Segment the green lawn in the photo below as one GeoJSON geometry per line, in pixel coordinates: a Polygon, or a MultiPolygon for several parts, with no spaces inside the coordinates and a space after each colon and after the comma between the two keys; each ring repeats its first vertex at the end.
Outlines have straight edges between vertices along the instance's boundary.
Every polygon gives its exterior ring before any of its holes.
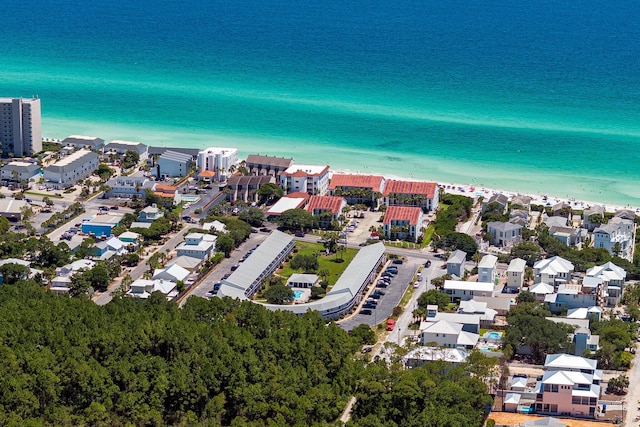
{"type": "MultiPolygon", "coordinates": [[[[297,242],[295,247],[298,251],[297,253],[308,255],[310,254],[319,253],[318,259],[319,263],[319,270],[327,269],[330,273],[327,279],[330,287],[334,285],[337,280],[355,256],[358,250],[349,248],[347,248],[345,252],[340,253],[338,256],[345,260],[341,263],[335,262],[336,258],[336,254],[332,254],[327,257],[324,254],[324,246],[319,243],[297,242]]],[[[292,274],[300,272],[292,270],[287,263],[284,268],[277,273],[281,277],[289,278],[292,274]]],[[[294,256],[296,255],[292,252],[294,256]]]]}

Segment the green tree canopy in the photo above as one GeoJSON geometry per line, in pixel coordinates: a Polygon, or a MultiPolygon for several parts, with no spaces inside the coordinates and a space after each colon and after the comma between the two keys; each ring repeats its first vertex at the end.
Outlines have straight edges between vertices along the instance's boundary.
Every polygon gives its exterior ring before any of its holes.
{"type": "Polygon", "coordinates": [[[303,230],[317,227],[317,219],[309,212],[303,209],[290,209],[285,211],[276,219],[276,223],[285,230],[303,230]]]}
{"type": "Polygon", "coordinates": [[[426,309],[428,305],[437,305],[439,310],[443,310],[447,307],[450,302],[450,297],[444,293],[434,289],[431,289],[421,294],[418,300],[418,306],[422,308],[426,309]]]}
{"type": "Polygon", "coordinates": [[[262,184],[258,190],[258,194],[262,203],[267,203],[278,199],[283,196],[283,191],[281,187],[274,183],[266,183],[262,184]]]}
{"type": "Polygon", "coordinates": [[[281,305],[293,301],[294,295],[293,290],[289,287],[285,285],[280,284],[276,284],[271,286],[265,291],[263,295],[267,302],[271,304],[277,304],[281,305]]]}
{"type": "Polygon", "coordinates": [[[263,211],[256,207],[250,207],[240,213],[239,218],[247,223],[252,226],[257,227],[261,227],[265,219],[265,215],[263,211]]]}

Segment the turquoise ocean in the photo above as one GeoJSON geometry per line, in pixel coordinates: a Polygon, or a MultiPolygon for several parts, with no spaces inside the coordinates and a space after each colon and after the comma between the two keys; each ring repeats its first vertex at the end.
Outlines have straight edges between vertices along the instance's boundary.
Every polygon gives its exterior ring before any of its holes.
{"type": "Polygon", "coordinates": [[[640,206],[640,1],[569,1],[533,0],[526,2],[441,0],[356,1],[158,0],[3,0],[0,33],[0,97],[41,97],[44,137],[61,138],[74,134],[140,141],[151,145],[191,147],[236,146],[242,155],[257,153],[294,157],[297,163],[329,164],[332,169],[373,173],[583,199],[608,204],[640,206]]]}

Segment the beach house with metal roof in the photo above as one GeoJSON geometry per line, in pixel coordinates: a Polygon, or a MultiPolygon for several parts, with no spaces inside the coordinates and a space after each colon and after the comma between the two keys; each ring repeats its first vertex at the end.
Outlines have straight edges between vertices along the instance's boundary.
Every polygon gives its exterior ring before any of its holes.
{"type": "Polygon", "coordinates": [[[514,292],[523,288],[524,281],[524,275],[526,268],[526,261],[519,258],[514,258],[510,263],[507,269],[507,281],[505,286],[509,292],[514,292]]]}
{"type": "Polygon", "coordinates": [[[594,248],[605,248],[611,255],[620,257],[628,260],[632,260],[633,250],[633,238],[635,229],[635,225],[633,221],[619,217],[612,217],[607,224],[601,225],[595,229],[593,233],[594,239],[594,248]]]}
{"type": "Polygon", "coordinates": [[[38,175],[40,171],[40,167],[37,162],[17,161],[12,161],[4,165],[0,170],[0,175],[2,180],[5,185],[9,182],[18,183],[22,181],[28,181],[32,178],[38,175]]]}
{"type": "Polygon", "coordinates": [[[114,140],[104,146],[104,152],[106,154],[113,153],[123,155],[128,151],[134,151],[139,155],[140,161],[145,161],[148,156],[148,146],[144,144],[139,142],[119,140],[114,140]]]}
{"type": "Polygon", "coordinates": [[[559,256],[554,256],[554,257],[541,260],[535,263],[533,267],[534,273],[534,283],[541,283],[539,282],[547,283],[553,286],[557,286],[563,283],[567,283],[571,278],[574,268],[573,264],[559,256]]]}
{"type": "Polygon", "coordinates": [[[423,210],[419,207],[397,206],[388,206],[385,212],[383,222],[383,232],[385,239],[395,240],[395,239],[415,241],[422,236],[423,216],[423,210]]]}
{"type": "Polygon", "coordinates": [[[522,226],[518,224],[507,222],[494,221],[487,223],[487,233],[491,235],[491,244],[497,247],[512,247],[521,242],[521,232],[522,226]]]}
{"type": "Polygon", "coordinates": [[[96,137],[80,135],[71,135],[61,141],[61,144],[63,147],[68,146],[74,147],[76,149],[88,149],[93,151],[102,152],[106,143],[103,139],[96,137]]]}
{"type": "Polygon", "coordinates": [[[441,347],[463,349],[469,350],[475,347],[479,338],[479,334],[464,331],[462,324],[450,322],[445,320],[440,320],[435,322],[423,322],[421,325],[421,333],[420,335],[421,345],[436,347],[441,347]]]}
{"type": "Polygon", "coordinates": [[[437,183],[433,182],[410,181],[398,180],[387,180],[382,191],[384,203],[388,206],[416,206],[422,208],[424,212],[435,211],[438,206],[438,200],[439,192],[437,183]]]}
{"type": "Polygon", "coordinates": [[[466,260],[467,253],[459,249],[451,253],[446,263],[447,269],[447,274],[454,275],[460,278],[464,277],[466,260]]]}
{"type": "Polygon", "coordinates": [[[98,166],[99,162],[99,157],[97,153],[85,149],[81,149],[61,159],[44,169],[44,181],[46,186],[50,188],[63,189],[74,185],[80,180],[89,177],[95,170],[98,166]]]}
{"type": "Polygon", "coordinates": [[[624,285],[626,277],[626,271],[611,262],[608,262],[600,266],[593,267],[587,270],[586,275],[583,280],[583,287],[596,288],[599,298],[599,303],[605,304],[609,307],[615,307],[620,303],[624,290],[624,285]]]}
{"type": "Polygon", "coordinates": [[[496,256],[489,254],[483,256],[481,260],[478,264],[478,282],[485,282],[494,283],[496,276],[496,268],[498,259],[496,256]]]}
{"type": "Polygon", "coordinates": [[[443,288],[443,292],[449,296],[452,302],[456,302],[460,301],[469,300],[477,296],[484,297],[489,297],[493,295],[494,287],[493,283],[473,282],[449,280],[445,280],[443,288]]]}

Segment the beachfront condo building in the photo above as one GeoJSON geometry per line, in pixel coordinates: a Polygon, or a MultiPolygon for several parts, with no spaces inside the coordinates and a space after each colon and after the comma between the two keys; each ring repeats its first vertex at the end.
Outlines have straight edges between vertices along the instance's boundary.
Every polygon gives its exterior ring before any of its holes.
{"type": "Polygon", "coordinates": [[[238,153],[236,148],[229,148],[211,147],[199,152],[197,158],[197,168],[198,172],[197,179],[210,182],[213,181],[224,181],[233,174],[238,162],[238,153]]]}
{"type": "Polygon", "coordinates": [[[299,192],[306,193],[310,195],[326,195],[329,185],[329,166],[315,165],[293,165],[280,174],[279,178],[281,187],[286,193],[299,192]]]}
{"type": "Polygon", "coordinates": [[[87,149],[99,152],[101,153],[103,150],[106,142],[102,139],[97,137],[80,135],[72,135],[61,141],[62,147],[72,147],[76,149],[86,148],[87,149]]]}
{"type": "Polygon", "coordinates": [[[334,174],[331,178],[329,189],[329,194],[333,196],[340,196],[345,198],[349,204],[353,205],[358,204],[363,204],[377,208],[381,199],[385,186],[385,180],[383,176],[352,174],[334,174]]]}
{"type": "Polygon", "coordinates": [[[29,156],[42,150],[41,110],[40,99],[36,98],[27,99],[21,98],[0,98],[0,140],[2,152],[2,157],[7,157],[11,154],[15,157],[29,156]]]}
{"type": "Polygon", "coordinates": [[[434,182],[406,181],[399,180],[387,180],[382,191],[384,199],[384,203],[388,206],[414,206],[421,207],[425,213],[431,211],[436,211],[438,204],[438,185],[434,182]]]}
{"type": "Polygon", "coordinates": [[[104,147],[104,155],[113,154],[124,155],[128,151],[133,151],[137,153],[139,157],[139,161],[146,161],[148,154],[148,146],[142,143],[138,142],[118,140],[113,140],[104,147]]]}
{"type": "Polygon", "coordinates": [[[44,169],[44,178],[45,184],[48,188],[61,189],[67,188],[77,183],[77,181],[89,177],[98,166],[99,162],[99,157],[97,153],[85,149],[81,149],[65,157],[44,169]]]}
{"type": "Polygon", "coordinates": [[[423,216],[423,212],[421,208],[417,207],[395,206],[389,206],[385,212],[383,223],[383,230],[385,238],[391,240],[399,239],[404,240],[416,241],[422,236],[423,216]]]}

